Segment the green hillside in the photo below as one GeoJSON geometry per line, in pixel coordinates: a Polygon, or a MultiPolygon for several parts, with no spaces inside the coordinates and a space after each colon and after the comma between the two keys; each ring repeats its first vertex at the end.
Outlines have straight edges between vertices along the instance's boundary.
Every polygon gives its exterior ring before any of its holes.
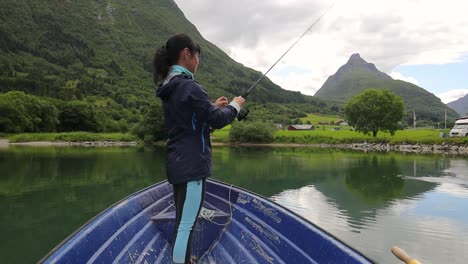
{"type": "Polygon", "coordinates": [[[457,113],[443,104],[439,98],[422,88],[410,83],[398,80],[394,80],[389,76],[384,73],[379,71],[374,65],[365,61],[357,54],[353,54],[347,63],[341,67],[336,74],[330,76],[315,96],[319,98],[341,102],[345,103],[351,98],[367,89],[371,88],[382,89],[387,88],[403,98],[407,112],[406,119],[408,124],[412,124],[413,115],[413,111],[415,111],[417,119],[420,125],[436,125],[437,122],[444,122],[445,109],[447,109],[447,114],[450,122],[454,122],[455,118],[459,116],[457,113]]]}
{"type": "MultiPolygon", "coordinates": [[[[151,61],[153,53],[171,35],[182,32],[190,34],[201,45],[202,51],[199,70],[196,77],[213,99],[223,95],[230,97],[241,94],[256,80],[261,76],[260,72],[247,68],[231,59],[224,52],[202,37],[194,25],[190,23],[172,0],[84,1],[49,0],[45,1],[25,0],[2,0],[0,6],[0,94],[14,90],[37,96],[57,99],[64,101],[72,100],[85,102],[96,111],[99,121],[106,120],[98,130],[107,131],[127,131],[140,122],[151,105],[160,104],[154,94],[154,86],[151,80],[151,61]]],[[[340,109],[334,104],[295,92],[284,90],[265,78],[249,98],[250,103],[255,102],[258,108],[275,109],[278,104],[288,104],[279,115],[286,116],[301,117],[306,112],[336,112],[340,109]]],[[[60,113],[60,102],[57,107],[60,113]]]]}
{"type": "Polygon", "coordinates": [[[327,122],[329,123],[342,121],[343,119],[342,117],[336,116],[326,115],[312,114],[308,114],[307,117],[301,119],[304,123],[308,121],[312,123],[310,124],[317,125],[318,125],[319,122],[327,122]]]}

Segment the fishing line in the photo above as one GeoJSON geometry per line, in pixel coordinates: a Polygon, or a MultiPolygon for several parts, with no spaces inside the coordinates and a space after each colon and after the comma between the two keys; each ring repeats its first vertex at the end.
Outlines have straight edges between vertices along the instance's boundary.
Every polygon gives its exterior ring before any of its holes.
{"type": "MultiPolygon", "coordinates": [[[[278,62],[280,62],[287,53],[308,33],[312,31],[311,30],[322,18],[324,16],[329,12],[335,4],[335,2],[333,2],[306,30],[279,58],[258,80],[241,96],[245,99],[250,93],[263,78],[276,66],[278,62]]],[[[246,108],[242,108],[238,116],[238,120],[240,121],[243,119],[247,117],[249,110],[246,108]]]]}
{"type": "MultiPolygon", "coordinates": [[[[230,224],[232,220],[232,210],[231,193],[233,185],[231,183],[230,185],[228,194],[229,214],[229,218],[227,222],[225,223],[218,223],[214,221],[213,222],[214,214],[215,210],[208,209],[202,206],[199,216],[212,223],[216,225],[223,226],[230,224]]],[[[175,202],[173,201],[168,201],[169,207],[177,208],[175,206],[175,202]]]]}
{"type": "MultiPolygon", "coordinates": [[[[213,220],[214,214],[207,216],[206,217],[202,214],[201,216],[206,220],[216,225],[223,226],[230,224],[232,220],[232,208],[231,195],[231,191],[233,186],[231,183],[230,186],[228,195],[229,213],[229,218],[227,222],[223,223],[218,223],[214,221],[213,220]]],[[[209,210],[208,208],[207,210],[209,210]]],[[[212,212],[214,213],[214,211],[212,212]]]]}

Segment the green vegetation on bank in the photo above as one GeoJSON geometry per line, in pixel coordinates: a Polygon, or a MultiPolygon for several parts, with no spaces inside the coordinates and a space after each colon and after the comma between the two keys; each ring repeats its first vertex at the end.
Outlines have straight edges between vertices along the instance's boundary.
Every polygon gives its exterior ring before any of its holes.
{"type": "MultiPolygon", "coordinates": [[[[277,143],[312,144],[332,144],[355,143],[378,143],[401,144],[441,144],[445,143],[456,144],[468,144],[468,138],[456,138],[440,137],[440,133],[445,133],[445,136],[450,130],[402,130],[396,131],[394,136],[391,136],[390,133],[381,133],[375,137],[371,135],[364,135],[355,131],[345,130],[326,130],[316,129],[318,130],[300,131],[277,130],[274,135],[274,139],[272,143],[277,143]]],[[[213,134],[213,142],[241,142],[243,141],[230,140],[229,135],[230,129],[216,130],[213,134]]]]}
{"type": "Polygon", "coordinates": [[[269,123],[261,122],[235,122],[231,127],[229,134],[230,141],[245,142],[266,143],[270,143],[274,141],[275,128],[269,123]]]}
{"type": "MultiPolygon", "coordinates": [[[[306,144],[332,144],[355,143],[363,143],[416,144],[468,144],[468,138],[456,138],[440,137],[441,132],[447,135],[450,130],[412,129],[396,131],[394,136],[387,132],[381,132],[375,137],[354,131],[351,126],[339,126],[335,122],[343,120],[340,116],[309,114],[300,119],[305,123],[308,121],[315,126],[315,130],[303,130],[293,131],[285,130],[288,126],[283,124],[283,130],[278,130],[273,123],[251,120],[240,122],[236,121],[222,129],[216,130],[211,135],[213,142],[228,143],[244,142],[257,143],[306,144]],[[318,125],[318,122],[335,123],[331,125],[318,125]]],[[[103,133],[81,132],[46,133],[32,133],[10,134],[0,133],[0,137],[6,138],[11,142],[22,142],[45,141],[55,142],[60,141],[80,142],[89,141],[120,141],[124,142],[135,141],[149,143],[153,141],[159,141],[164,139],[164,130],[161,107],[157,104],[149,108],[145,121],[131,133],[103,133]]]]}
{"type": "MultiPolygon", "coordinates": [[[[449,130],[398,130],[393,137],[388,133],[381,133],[375,138],[370,135],[364,135],[360,133],[346,129],[333,131],[329,129],[324,130],[320,129],[315,130],[303,131],[274,130],[272,126],[262,132],[262,129],[253,125],[248,125],[241,124],[240,126],[245,132],[243,136],[239,134],[230,137],[231,127],[229,126],[220,130],[215,130],[212,136],[212,141],[221,143],[238,142],[265,143],[304,144],[320,144],[369,143],[410,144],[441,144],[445,143],[454,144],[468,144],[468,138],[441,138],[440,133],[448,134],[449,130]],[[267,137],[260,139],[256,138],[266,133],[267,137]]],[[[11,143],[44,141],[49,142],[59,142],[63,141],[70,142],[101,141],[117,141],[124,142],[135,141],[139,142],[141,141],[137,136],[126,133],[101,133],[79,132],[69,132],[67,133],[40,133],[2,134],[2,137],[8,139],[11,143]]]]}
{"type": "Polygon", "coordinates": [[[362,134],[355,131],[345,130],[332,131],[330,130],[296,131],[282,131],[276,131],[274,143],[288,143],[311,144],[331,144],[354,143],[378,143],[401,144],[441,144],[445,143],[456,144],[468,144],[468,138],[456,138],[440,137],[440,133],[445,133],[445,136],[450,130],[400,130],[396,131],[394,136],[390,135],[390,133],[381,133],[377,136],[367,135],[362,134]]]}
{"type": "Polygon", "coordinates": [[[28,142],[36,142],[40,141],[47,142],[75,142],[98,141],[107,141],[124,142],[139,141],[138,137],[134,135],[126,133],[101,133],[79,132],[70,132],[66,133],[28,133],[16,134],[5,136],[9,141],[13,143],[28,142]]]}
{"type": "Polygon", "coordinates": [[[329,115],[308,114],[307,116],[301,119],[304,123],[308,122],[315,126],[315,130],[286,130],[287,126],[283,125],[283,130],[278,130],[274,124],[270,123],[266,130],[264,124],[249,120],[240,122],[236,121],[231,125],[219,130],[215,130],[212,134],[212,141],[223,143],[249,142],[258,143],[265,142],[287,144],[332,144],[355,143],[378,143],[401,144],[441,144],[445,143],[452,144],[468,144],[468,138],[450,138],[446,137],[450,129],[439,130],[431,129],[417,129],[397,130],[393,136],[388,132],[381,132],[375,137],[354,131],[351,126],[338,126],[336,122],[344,119],[337,116],[329,115]],[[260,130],[273,131],[273,138],[265,141],[260,140],[256,141],[248,137],[242,137],[238,135],[238,128],[243,128],[244,134],[263,134],[260,130]],[[333,125],[318,125],[319,122],[334,123],[333,125]],[[445,137],[440,138],[442,132],[445,137]],[[250,129],[244,129],[246,127],[250,127],[250,129]],[[240,126],[239,123],[245,123],[240,126]]]}

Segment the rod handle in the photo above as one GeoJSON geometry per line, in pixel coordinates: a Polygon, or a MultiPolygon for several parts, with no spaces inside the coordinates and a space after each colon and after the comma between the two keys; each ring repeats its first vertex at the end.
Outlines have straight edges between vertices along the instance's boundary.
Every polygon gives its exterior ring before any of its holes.
{"type": "Polygon", "coordinates": [[[391,248],[391,252],[398,258],[402,261],[407,264],[422,264],[418,260],[411,258],[405,251],[400,248],[396,246],[395,246],[391,248]]]}
{"type": "Polygon", "coordinates": [[[248,108],[242,108],[238,114],[237,118],[238,120],[239,121],[243,121],[241,120],[246,119],[249,113],[250,112],[248,108]]]}

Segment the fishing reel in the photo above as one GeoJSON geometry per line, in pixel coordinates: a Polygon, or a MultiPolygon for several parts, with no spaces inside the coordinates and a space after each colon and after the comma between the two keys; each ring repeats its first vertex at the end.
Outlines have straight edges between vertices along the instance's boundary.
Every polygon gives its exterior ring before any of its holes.
{"type": "Polygon", "coordinates": [[[241,120],[246,119],[249,113],[250,112],[248,108],[242,108],[238,114],[237,118],[238,120],[239,121],[243,121],[241,120]]]}

